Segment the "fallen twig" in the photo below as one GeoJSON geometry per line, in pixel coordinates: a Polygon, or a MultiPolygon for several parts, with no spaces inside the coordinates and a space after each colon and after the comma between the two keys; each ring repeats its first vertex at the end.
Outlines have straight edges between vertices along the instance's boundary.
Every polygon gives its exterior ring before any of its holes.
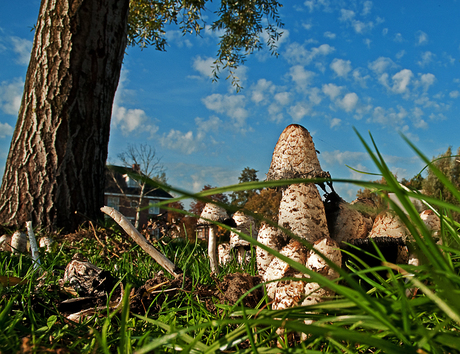
{"type": "Polygon", "coordinates": [[[101,207],[101,211],[108,215],[121,227],[122,227],[129,236],[146,252],[158,263],[164,268],[171,274],[175,277],[178,277],[182,272],[179,268],[156,249],[147,241],[144,237],[121,213],[114,209],[107,206],[101,207]]]}

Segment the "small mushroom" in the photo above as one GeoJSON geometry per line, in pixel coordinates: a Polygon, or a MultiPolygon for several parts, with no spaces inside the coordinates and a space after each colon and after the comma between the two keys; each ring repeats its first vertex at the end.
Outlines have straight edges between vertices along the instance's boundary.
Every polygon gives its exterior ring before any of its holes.
{"type": "Polygon", "coordinates": [[[6,234],[0,237],[0,251],[11,252],[11,244],[10,246],[11,240],[11,236],[6,234]]]}
{"type": "MultiPolygon", "coordinates": [[[[257,232],[254,219],[253,217],[247,215],[240,211],[237,211],[233,216],[236,226],[235,228],[240,232],[252,237],[253,238],[257,238],[257,232]]],[[[239,235],[231,231],[230,238],[230,246],[237,249],[237,255],[238,263],[242,264],[245,260],[245,252],[250,249],[250,244],[247,240],[240,239],[239,235]]]]}
{"type": "Polygon", "coordinates": [[[23,253],[27,252],[27,238],[26,234],[19,231],[17,231],[12,235],[11,240],[11,246],[13,253],[23,253]]]}
{"type": "MultiPolygon", "coordinates": [[[[278,258],[273,258],[272,262],[271,262],[263,276],[263,280],[267,282],[296,274],[299,273],[287,263],[278,258]]],[[[299,242],[295,240],[291,240],[288,245],[287,245],[281,249],[280,253],[298,263],[305,264],[307,257],[307,252],[304,246],[299,242]]],[[[269,299],[274,300],[277,289],[278,282],[272,282],[265,285],[269,299]]]]}
{"type": "Polygon", "coordinates": [[[335,193],[331,193],[325,203],[326,213],[328,225],[329,227],[330,237],[337,242],[338,242],[341,247],[344,247],[344,242],[349,243],[353,240],[356,239],[366,238],[371,230],[372,226],[372,220],[366,217],[356,209],[353,205],[349,204],[342,199],[335,193]]]}
{"type": "Polygon", "coordinates": [[[426,210],[420,213],[420,217],[428,229],[432,234],[432,235],[435,239],[439,238],[439,232],[441,228],[440,218],[431,210],[426,210]]]}
{"type": "MultiPolygon", "coordinates": [[[[269,247],[274,250],[279,251],[285,243],[280,243],[280,230],[276,227],[262,222],[262,226],[259,230],[257,240],[262,244],[269,247]]],[[[272,261],[275,256],[259,247],[256,247],[256,254],[257,266],[259,275],[264,276],[266,270],[272,261]]]]}
{"type": "MultiPolygon", "coordinates": [[[[304,292],[306,296],[302,302],[302,306],[313,305],[324,301],[328,298],[330,298],[336,294],[333,291],[325,287],[321,287],[321,285],[316,282],[307,282],[305,286],[304,292]]],[[[313,247],[325,256],[336,265],[340,268],[342,265],[342,255],[337,242],[330,238],[326,237],[316,242],[313,247]]],[[[322,275],[331,280],[339,278],[339,273],[327,264],[325,260],[319,255],[313,251],[310,251],[306,264],[306,267],[322,275]]],[[[305,324],[311,324],[313,320],[305,320],[305,324]]]]}
{"type": "Polygon", "coordinates": [[[209,228],[208,241],[208,255],[210,259],[210,263],[211,271],[217,273],[219,272],[218,266],[217,251],[217,247],[216,230],[217,226],[212,223],[215,222],[224,222],[228,217],[227,212],[223,208],[212,203],[207,203],[204,208],[202,212],[198,221],[198,224],[205,225],[209,228]]]}
{"type": "Polygon", "coordinates": [[[232,252],[231,254],[232,249],[229,243],[225,242],[218,245],[218,261],[220,265],[225,265],[231,262],[233,258],[232,252]]]}
{"type": "Polygon", "coordinates": [[[46,236],[42,237],[41,237],[39,241],[39,247],[41,248],[45,248],[46,252],[49,252],[51,249],[54,242],[50,237],[46,236]]]}

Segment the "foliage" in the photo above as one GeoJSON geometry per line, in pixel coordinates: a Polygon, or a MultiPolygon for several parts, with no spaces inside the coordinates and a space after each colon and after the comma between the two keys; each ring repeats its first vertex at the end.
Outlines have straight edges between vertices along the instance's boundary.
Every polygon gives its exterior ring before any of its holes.
{"type": "Polygon", "coordinates": [[[244,205],[245,209],[249,210],[274,222],[277,222],[278,218],[278,212],[282,194],[281,190],[279,190],[272,188],[264,188],[259,193],[255,193],[249,197],[248,202],[244,205]]]}
{"type": "MultiPolygon", "coordinates": [[[[231,204],[237,207],[243,207],[248,201],[256,192],[258,190],[243,190],[241,191],[236,191],[230,194],[231,204]]],[[[257,170],[247,167],[242,170],[240,177],[238,179],[239,183],[250,182],[254,182],[259,180],[257,176],[257,170]]]]}
{"type": "MultiPolygon", "coordinates": [[[[220,303],[212,296],[203,296],[199,291],[200,284],[215,285],[217,280],[211,274],[203,245],[177,241],[164,245],[160,243],[156,246],[192,279],[193,291],[178,291],[173,297],[166,291],[159,295],[156,307],[148,307],[146,316],[130,314],[125,307],[122,312],[103,313],[78,324],[69,325],[52,304],[58,277],[63,277],[62,265],[68,262],[73,252],[80,251],[95,264],[111,271],[125,282],[137,287],[159,270],[158,266],[135,245],[131,245],[126,252],[116,252],[114,242],[128,242],[118,233],[105,238],[106,246],[101,249],[100,244],[94,237],[84,237],[77,243],[65,245],[49,254],[42,254],[45,273],[40,281],[51,286],[43,288],[38,287],[38,275],[33,269],[30,258],[24,255],[16,256],[5,253],[0,253],[0,275],[21,277],[25,281],[15,286],[0,288],[0,352],[18,352],[27,337],[37,351],[57,350],[64,348],[71,352],[86,353],[137,353],[162,352],[211,353],[215,352],[268,353],[288,352],[293,353],[456,353],[460,351],[460,306],[458,299],[460,288],[460,242],[458,226],[450,216],[452,212],[460,212],[460,207],[440,199],[403,188],[389,169],[371,137],[372,146],[358,135],[386,183],[341,180],[370,190],[379,189],[382,197],[394,209],[411,233],[411,250],[419,257],[420,265],[389,264],[380,253],[376,252],[380,265],[371,268],[356,257],[351,257],[345,269],[336,269],[342,276],[336,283],[271,249],[270,252],[304,274],[306,281],[314,281],[338,294],[327,301],[311,306],[300,306],[278,311],[271,310],[265,298],[254,308],[248,308],[239,303],[232,305],[220,303]],[[430,209],[439,208],[442,225],[440,233],[442,245],[436,243],[409,198],[419,199],[430,209]],[[284,327],[287,338],[289,333],[302,333],[307,336],[302,340],[294,337],[277,349],[277,330],[284,327]],[[401,204],[402,209],[387,197],[386,193],[394,193],[401,204]],[[37,296],[41,296],[40,308],[35,307],[37,296]]],[[[316,180],[299,180],[245,183],[223,188],[208,189],[196,194],[183,194],[204,202],[209,195],[245,189],[270,188],[295,183],[310,183],[316,180]]],[[[407,141],[445,188],[456,200],[460,200],[460,193],[452,182],[414,146],[407,141]]],[[[270,250],[247,235],[239,235],[253,245],[270,250]]],[[[223,269],[219,277],[236,269],[231,265],[223,269]]],[[[253,264],[249,264],[243,271],[254,272],[253,264]]]]}
{"type": "Polygon", "coordinates": [[[386,210],[388,208],[388,204],[384,196],[385,195],[389,195],[387,191],[381,189],[379,185],[387,185],[386,181],[384,177],[380,178],[382,179],[372,182],[375,186],[372,188],[367,188],[359,189],[356,194],[357,198],[368,199],[373,201],[378,211],[386,210]]]}
{"type": "Polygon", "coordinates": [[[204,13],[215,4],[207,0],[186,0],[182,1],[174,0],[157,1],[145,0],[131,0],[130,5],[128,32],[128,39],[130,44],[143,46],[152,45],[159,50],[165,50],[167,43],[165,25],[174,23],[179,26],[183,35],[190,33],[200,34],[203,29],[207,27],[214,31],[218,31],[220,35],[219,47],[214,65],[214,79],[218,79],[219,72],[223,69],[228,69],[232,82],[239,89],[239,80],[235,73],[236,68],[244,62],[247,55],[262,48],[261,38],[265,32],[267,36],[267,45],[272,53],[276,54],[276,43],[282,34],[278,30],[283,26],[278,13],[278,9],[283,6],[276,0],[223,0],[218,4],[213,16],[204,13]],[[215,17],[210,25],[206,25],[205,18],[215,17]]]}
{"type": "MultiPolygon", "coordinates": [[[[449,147],[445,153],[440,155],[437,157],[432,159],[431,164],[437,168],[457,189],[460,189],[460,162],[457,157],[460,155],[460,147],[458,150],[456,156],[453,156],[451,147],[449,147]]],[[[433,170],[429,168],[427,177],[424,180],[422,184],[424,193],[433,197],[442,199],[451,204],[460,205],[459,201],[457,200],[455,196],[445,185],[433,171],[433,170]]],[[[460,214],[456,212],[452,212],[452,216],[456,221],[460,222],[460,214]]]]}

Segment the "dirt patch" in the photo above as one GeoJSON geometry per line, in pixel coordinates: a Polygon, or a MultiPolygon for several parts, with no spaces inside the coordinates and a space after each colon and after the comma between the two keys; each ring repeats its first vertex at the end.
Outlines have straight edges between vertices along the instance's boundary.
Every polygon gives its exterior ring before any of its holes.
{"type": "MultiPolygon", "coordinates": [[[[244,273],[234,273],[230,274],[227,274],[219,285],[219,288],[223,291],[218,294],[220,301],[233,305],[247,292],[262,282],[262,278],[259,276],[254,276],[244,273]]],[[[263,296],[263,291],[261,286],[247,294],[242,301],[245,307],[255,308],[262,298],[263,296]]]]}

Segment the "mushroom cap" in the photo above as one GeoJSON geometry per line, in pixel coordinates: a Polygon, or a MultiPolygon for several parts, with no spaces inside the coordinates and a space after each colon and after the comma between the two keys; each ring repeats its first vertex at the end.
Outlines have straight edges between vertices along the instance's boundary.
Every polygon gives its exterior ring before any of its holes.
{"type": "MultiPolygon", "coordinates": [[[[260,243],[269,247],[277,251],[282,248],[280,237],[280,230],[276,227],[265,223],[264,222],[259,230],[257,239],[260,243]]],[[[256,256],[257,264],[259,275],[263,276],[266,270],[275,256],[259,247],[256,247],[256,256]]]]}
{"type": "Polygon", "coordinates": [[[420,212],[420,217],[429,230],[433,232],[434,233],[438,232],[441,228],[441,225],[439,217],[431,210],[426,210],[421,213],[420,212]]]}
{"type": "Polygon", "coordinates": [[[27,238],[26,234],[19,231],[17,231],[12,235],[11,240],[11,246],[13,253],[25,253],[27,250],[27,238]]]}
{"type": "Polygon", "coordinates": [[[274,150],[270,167],[267,176],[267,180],[275,180],[297,178],[305,178],[328,177],[328,173],[323,171],[318,160],[314,144],[311,136],[307,129],[297,124],[292,124],[284,129],[279,138],[274,150]]]}
{"type": "Polygon", "coordinates": [[[326,216],[323,202],[319,193],[316,187],[312,182],[305,184],[295,184],[289,185],[287,189],[283,191],[283,196],[280,204],[278,221],[281,226],[291,230],[295,234],[299,237],[304,239],[313,244],[317,240],[329,236],[326,216]]]}
{"type": "Polygon", "coordinates": [[[368,237],[371,238],[378,237],[382,237],[401,238],[405,242],[408,237],[410,237],[410,233],[404,224],[394,212],[386,211],[379,214],[376,218],[374,222],[373,227],[368,237]]]}
{"type": "MultiPolygon", "coordinates": [[[[326,237],[322,239],[315,242],[313,248],[317,250],[325,256],[331,261],[339,267],[343,266],[342,265],[342,255],[338,243],[329,237],[326,237]]],[[[313,251],[310,251],[306,264],[306,267],[330,279],[335,279],[339,277],[339,273],[329,266],[323,258],[319,255],[313,251]]]]}
{"type": "MultiPolygon", "coordinates": [[[[298,305],[304,297],[305,282],[301,280],[297,281],[293,280],[286,280],[278,282],[275,292],[274,300],[272,306],[272,310],[280,310],[292,307],[298,305]]],[[[304,275],[301,273],[297,272],[289,276],[298,278],[302,278],[304,275]]]]}
{"type": "Polygon", "coordinates": [[[224,220],[228,219],[228,215],[225,209],[215,204],[211,203],[207,203],[203,209],[203,210],[198,221],[198,224],[212,224],[212,222],[211,221],[223,222],[224,220]]]}
{"type": "Polygon", "coordinates": [[[337,209],[331,213],[327,213],[330,233],[331,233],[330,237],[339,243],[345,242],[349,242],[354,239],[366,238],[372,228],[371,221],[349,204],[342,200],[340,200],[337,205],[337,209]]]}
{"type": "Polygon", "coordinates": [[[6,234],[0,237],[0,251],[2,251],[11,252],[11,248],[10,244],[11,240],[11,236],[6,234]]]}
{"type": "Polygon", "coordinates": [[[46,248],[46,251],[50,251],[51,249],[51,247],[54,242],[50,237],[45,236],[41,238],[40,237],[39,243],[39,247],[42,248],[46,248]]]}
{"type": "Polygon", "coordinates": [[[228,242],[225,242],[218,245],[218,256],[219,264],[224,265],[230,262],[233,258],[230,245],[228,242]]]}
{"type": "MultiPolygon", "coordinates": [[[[253,238],[257,238],[257,232],[255,222],[253,217],[247,215],[240,211],[238,211],[233,215],[233,219],[236,224],[236,229],[240,232],[252,237],[253,238]]],[[[239,235],[231,231],[230,238],[230,245],[232,248],[240,246],[248,246],[251,244],[247,241],[239,238],[239,235]]]]}

